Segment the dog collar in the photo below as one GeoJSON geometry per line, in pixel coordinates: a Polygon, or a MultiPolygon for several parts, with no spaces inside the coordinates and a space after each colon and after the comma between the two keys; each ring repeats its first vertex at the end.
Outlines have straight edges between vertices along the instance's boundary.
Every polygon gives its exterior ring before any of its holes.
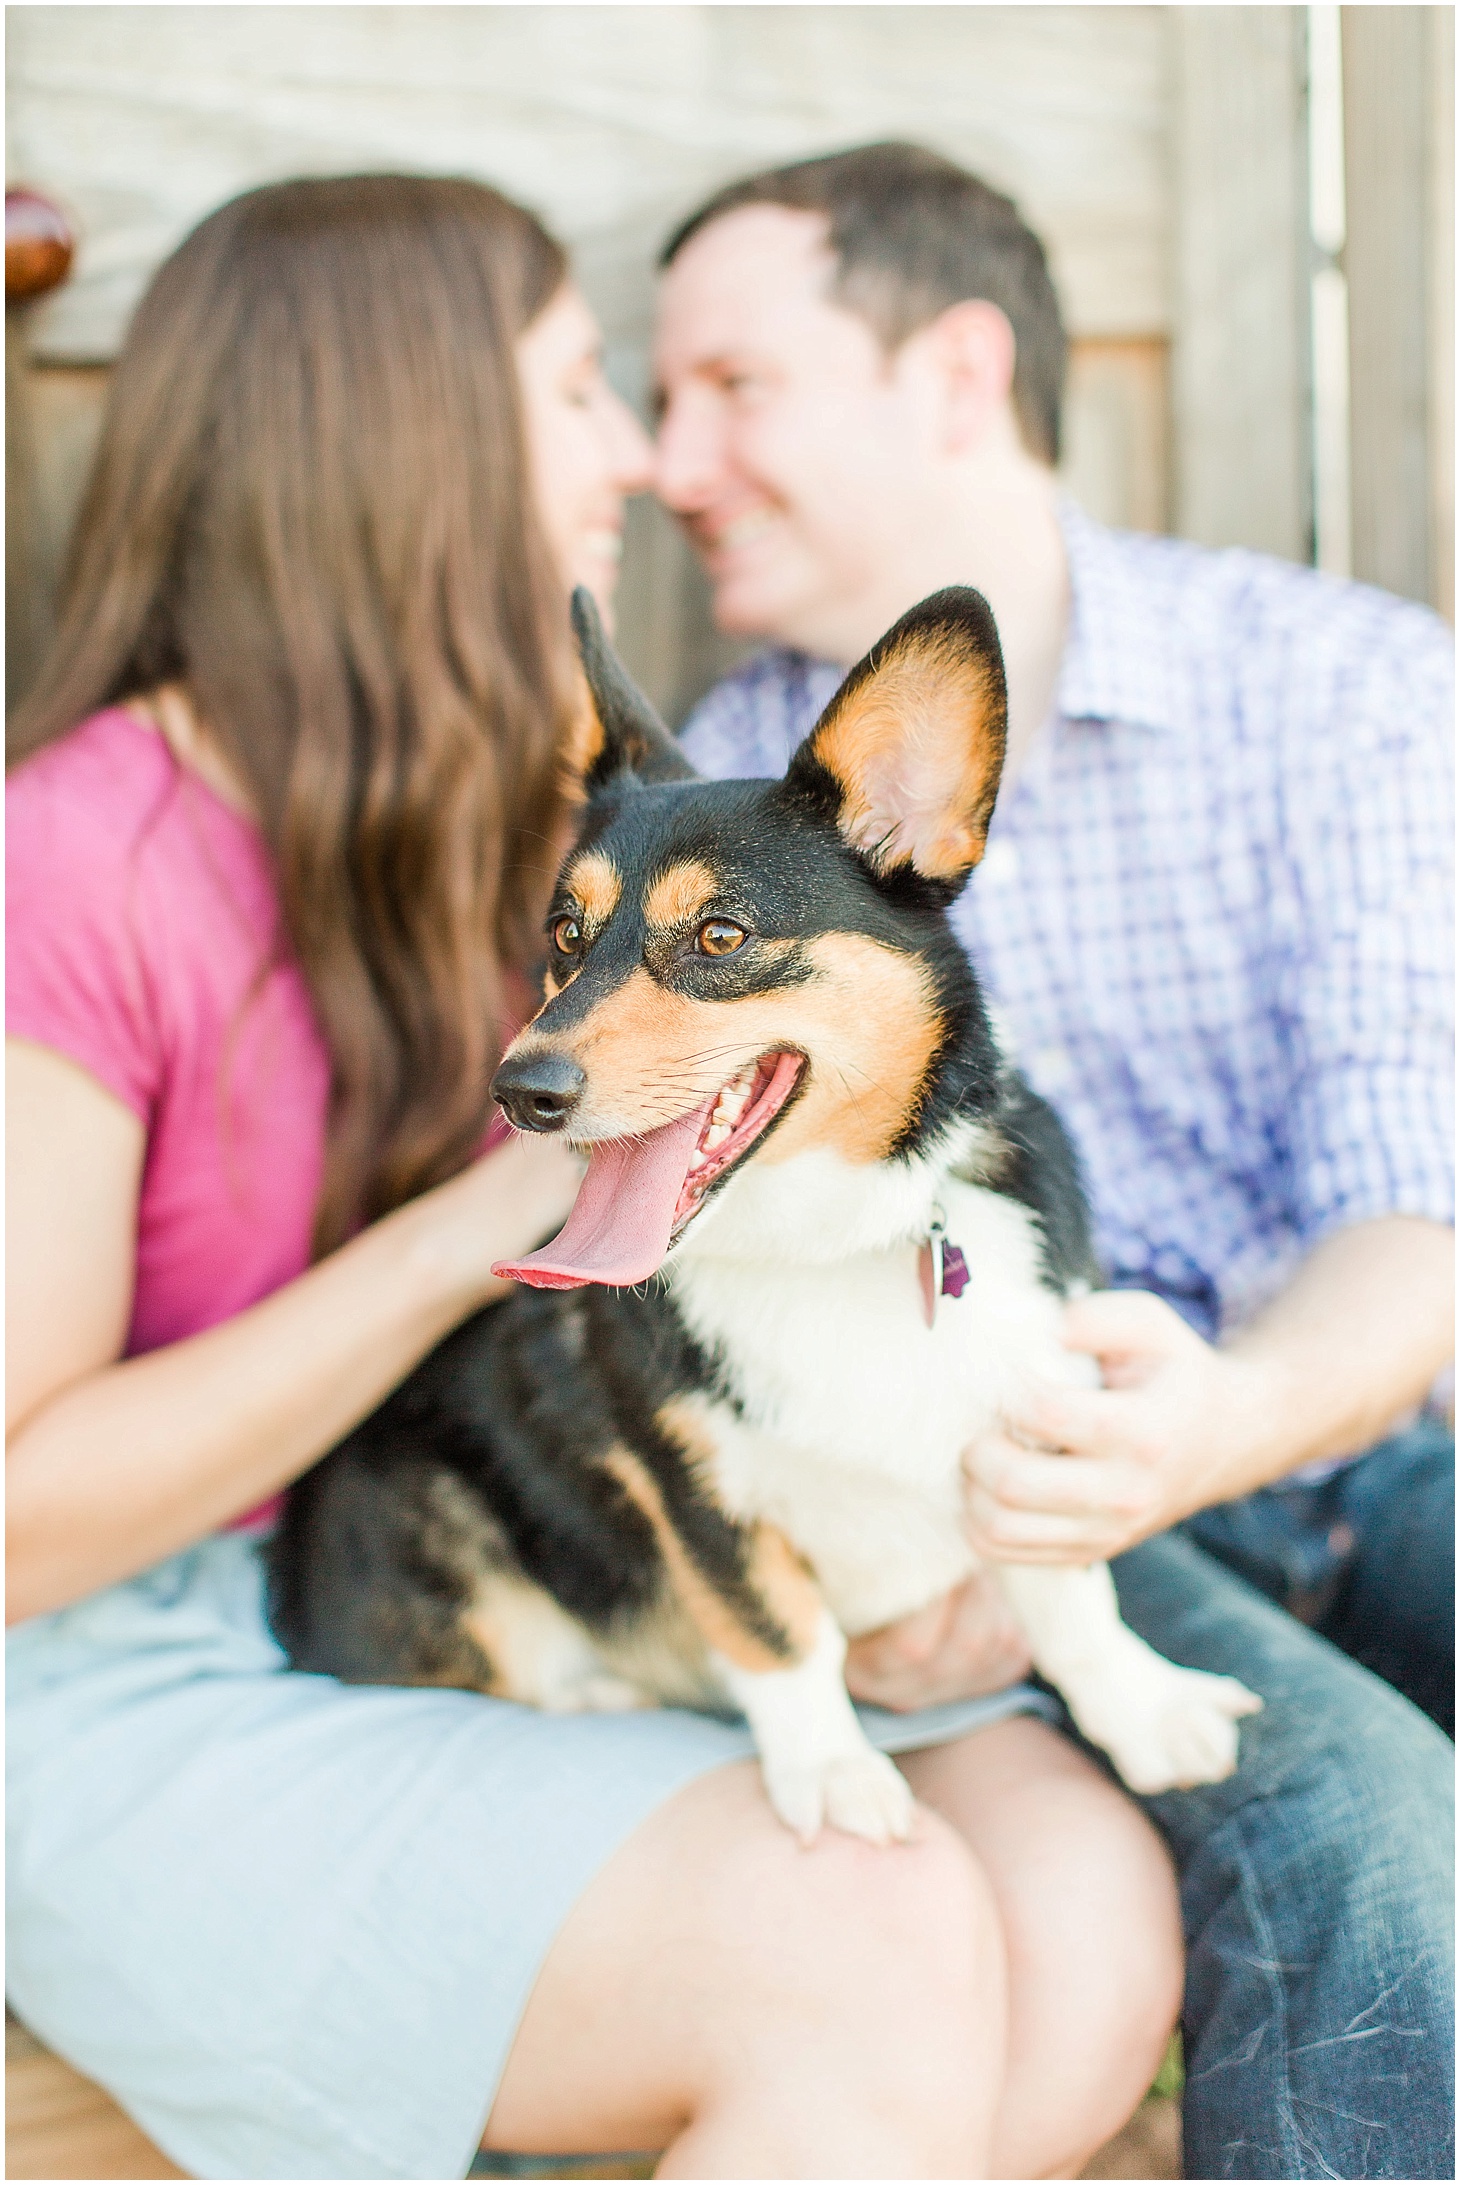
{"type": "Polygon", "coordinates": [[[944,1296],[960,1299],[971,1278],[962,1248],[947,1240],[945,1215],[941,1206],[935,1205],[932,1211],[929,1236],[919,1250],[919,1276],[926,1323],[930,1330],[934,1325],[938,1301],[944,1296]]]}

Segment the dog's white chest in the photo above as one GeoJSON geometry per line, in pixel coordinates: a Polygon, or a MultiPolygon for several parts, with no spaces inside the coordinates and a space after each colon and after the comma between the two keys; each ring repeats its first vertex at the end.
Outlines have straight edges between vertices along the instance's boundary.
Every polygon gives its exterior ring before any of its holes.
{"type": "Polygon", "coordinates": [[[719,1351],[744,1409],[738,1421],[721,1405],[716,1411],[720,1495],[735,1515],[772,1521],[810,1558],[841,1627],[853,1633],[887,1622],[945,1591],[973,1566],[960,1524],[962,1450],[1023,1386],[1035,1378],[1078,1378],[1081,1366],[1057,1342],[1061,1303],[1039,1280],[1039,1235],[1028,1210],[997,1193],[950,1183],[942,1194],[949,1240],[963,1250],[971,1279],[961,1298],[941,1297],[929,1329],[912,1244],[819,1265],[698,1257],[674,1274],[675,1301],[696,1338],[719,1351]]]}

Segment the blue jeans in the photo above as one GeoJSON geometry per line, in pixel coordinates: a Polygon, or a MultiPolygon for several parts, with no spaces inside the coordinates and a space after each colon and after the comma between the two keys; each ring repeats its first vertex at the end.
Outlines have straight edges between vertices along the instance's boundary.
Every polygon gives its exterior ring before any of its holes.
{"type": "Polygon", "coordinates": [[[1414,1701],[1453,1738],[1455,1686],[1454,1641],[1454,1438],[1440,1422],[1426,1419],[1315,1485],[1288,1484],[1198,1513],[1183,1529],[1211,1554],[1414,1701]]]}
{"type": "MultiPolygon", "coordinates": [[[[1172,1534],[1141,1544],[1113,1566],[1125,1619],[1165,1655],[1190,1665],[1235,1674],[1265,1698],[1265,1712],[1243,1724],[1240,1768],[1227,1782],[1143,1801],[1173,1847],[1179,1869],[1189,1959],[1184,2010],[1186,2167],[1189,2178],[1453,2178],[1453,1748],[1432,1721],[1378,1676],[1233,1575],[1193,1540],[1172,1534]]],[[[1332,1544],[1343,1566],[1314,1578],[1287,1538],[1293,1512],[1227,1505],[1223,1543],[1240,1534],[1256,1567],[1256,1543],[1266,1535],[1268,1564],[1299,1571],[1322,1616],[1376,1667],[1392,1662],[1428,1694],[1441,1679],[1434,1658],[1453,1646],[1453,1622],[1427,1626],[1453,1560],[1453,1530],[1433,1530],[1446,1462],[1453,1482],[1453,1447],[1422,1427],[1361,1460],[1340,1504],[1355,1539],[1332,1544]]]]}

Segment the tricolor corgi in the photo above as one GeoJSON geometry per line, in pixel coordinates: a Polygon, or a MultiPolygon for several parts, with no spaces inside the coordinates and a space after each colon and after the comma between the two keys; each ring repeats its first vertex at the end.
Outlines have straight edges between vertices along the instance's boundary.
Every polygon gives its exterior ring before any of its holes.
{"type": "MultiPolygon", "coordinates": [[[[846,1640],[922,1607],[976,1567],[961,1521],[961,1452],[1028,1383],[1094,1376],[1059,1340],[1063,1301],[1095,1277],[1078,1167],[1058,1121],[1001,1056],[974,975],[945,915],[982,854],[1003,760],[1006,691],[995,624],[980,594],[955,587],[913,608],[850,673],[779,782],[702,782],[606,645],[586,593],[573,606],[592,704],[579,757],[587,807],[548,916],[546,1002],[506,1053],[492,1090],[516,1129],[561,1134],[588,1161],[577,1203],[559,1237],[502,1272],[521,1285],[447,1338],[384,1405],[295,1487],[270,1551],[274,1625],[295,1666],[353,1681],[461,1686],[559,1711],[681,1704],[742,1711],[752,1728],[774,1810],[808,1841],[824,1822],[877,1842],[907,1836],[912,1800],[903,1776],[864,1736],[842,1680],[846,1640]]],[[[1238,1719],[1261,1704],[1236,1681],[1171,1665],[1123,1625],[1106,1567],[997,1566],[1038,1668],[1132,1787],[1145,1792],[1221,1778],[1235,1767],[1238,1719]]]]}

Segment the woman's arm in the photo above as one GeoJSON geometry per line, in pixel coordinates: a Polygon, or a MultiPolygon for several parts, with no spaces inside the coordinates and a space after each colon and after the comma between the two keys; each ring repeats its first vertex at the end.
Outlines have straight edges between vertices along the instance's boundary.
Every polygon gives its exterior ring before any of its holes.
{"type": "Polygon", "coordinates": [[[562,1222],[578,1187],[577,1164],[553,1141],[515,1141],[380,1222],[276,1293],[216,1328],[146,1355],[119,1362],[130,1318],[144,1130],[134,1115],[79,1067],[40,1047],[12,1041],[7,1047],[8,1620],[52,1610],[147,1567],[269,1496],[301,1472],[371,1410],[445,1333],[504,1286],[490,1275],[491,1261],[518,1255],[562,1222]]]}

